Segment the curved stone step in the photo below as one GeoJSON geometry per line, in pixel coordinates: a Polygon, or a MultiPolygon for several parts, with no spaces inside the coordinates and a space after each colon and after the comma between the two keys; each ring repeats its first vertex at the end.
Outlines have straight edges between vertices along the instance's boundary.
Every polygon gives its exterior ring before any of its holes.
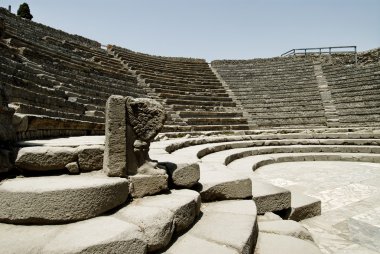
{"type": "Polygon", "coordinates": [[[256,207],[253,201],[247,200],[231,200],[212,203],[207,203],[202,205],[202,216],[198,222],[187,232],[176,240],[165,252],[166,254],[191,253],[203,254],[216,253],[232,253],[237,254],[239,253],[248,254],[252,253],[255,248],[258,231],[256,216],[256,207]]]}
{"type": "Polygon", "coordinates": [[[318,199],[298,192],[292,191],[291,194],[291,207],[277,212],[275,212],[283,218],[296,221],[299,221],[321,215],[321,201],[318,199]]]}
{"type": "Polygon", "coordinates": [[[65,253],[113,253],[144,254],[164,248],[168,245],[173,235],[187,230],[194,222],[200,211],[200,198],[197,192],[189,190],[174,190],[167,194],[141,198],[134,201],[112,214],[72,223],[57,225],[17,225],[0,223],[0,245],[1,253],[34,253],[38,254],[65,253]]]}
{"type": "Polygon", "coordinates": [[[201,193],[202,201],[206,202],[218,200],[241,199],[248,198],[252,196],[252,184],[250,179],[246,176],[242,176],[233,172],[223,165],[216,165],[200,163],[200,174],[199,187],[198,191],[201,193]]]}
{"type": "Polygon", "coordinates": [[[101,174],[88,173],[74,176],[68,175],[19,178],[4,180],[0,186],[0,222],[19,224],[51,224],[72,222],[91,218],[99,215],[124,203],[128,196],[129,185],[127,180],[122,178],[111,178],[101,174]]]}
{"type": "Polygon", "coordinates": [[[278,187],[266,182],[257,180],[253,177],[251,178],[252,184],[252,191],[253,199],[257,205],[258,214],[263,214],[269,212],[279,211],[290,208],[293,196],[292,196],[290,191],[280,187],[278,187]]]}

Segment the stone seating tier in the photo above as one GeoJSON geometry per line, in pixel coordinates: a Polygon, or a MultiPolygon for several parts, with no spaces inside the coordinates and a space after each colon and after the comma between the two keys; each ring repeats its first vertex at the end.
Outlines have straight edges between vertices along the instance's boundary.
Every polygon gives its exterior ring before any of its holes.
{"type": "Polygon", "coordinates": [[[179,77],[173,76],[162,76],[156,75],[144,74],[142,77],[147,80],[150,81],[148,80],[159,82],[175,83],[180,84],[191,84],[198,85],[206,87],[213,87],[217,88],[220,84],[217,80],[205,80],[199,79],[201,80],[195,79],[184,79],[179,77]]]}
{"type": "Polygon", "coordinates": [[[197,84],[190,82],[174,82],[166,80],[162,81],[163,80],[156,80],[148,78],[144,78],[145,82],[149,87],[156,88],[160,88],[174,90],[193,92],[205,90],[203,91],[211,91],[217,93],[224,93],[225,89],[222,88],[224,87],[220,87],[210,84],[204,84],[201,86],[197,84]]]}
{"type": "Polygon", "coordinates": [[[206,94],[207,95],[197,95],[191,94],[186,95],[169,93],[158,93],[159,96],[163,98],[170,99],[192,100],[196,101],[205,102],[211,101],[224,102],[231,102],[232,100],[232,98],[225,96],[215,96],[211,97],[206,94]]]}
{"type": "Polygon", "coordinates": [[[186,58],[176,57],[167,57],[151,55],[137,52],[123,48],[112,45],[109,45],[108,48],[109,51],[114,51],[116,55],[117,54],[122,54],[128,56],[132,56],[132,57],[141,59],[145,61],[156,63],[163,65],[173,65],[180,64],[183,66],[198,68],[201,66],[206,66],[207,64],[205,60],[203,59],[186,58]]]}
{"type": "Polygon", "coordinates": [[[104,115],[103,117],[95,116],[91,116],[80,114],[68,113],[65,111],[59,111],[51,109],[35,106],[31,104],[26,104],[17,102],[13,102],[15,103],[12,103],[12,107],[14,108],[16,113],[26,114],[41,115],[53,117],[55,117],[67,119],[72,119],[86,121],[97,123],[104,123],[104,115]]]}
{"type": "Polygon", "coordinates": [[[0,8],[0,13],[4,18],[8,27],[13,25],[17,28],[21,27],[20,31],[25,31],[29,30],[31,34],[39,34],[41,39],[43,34],[48,35],[53,35],[54,37],[75,42],[80,45],[84,45],[96,48],[100,48],[100,44],[98,42],[82,37],[83,36],[69,34],[60,30],[55,29],[45,25],[38,23],[29,21],[21,18],[9,12],[4,8],[0,8]]]}
{"type": "Polygon", "coordinates": [[[222,97],[227,97],[229,96],[224,89],[220,89],[220,92],[213,90],[212,91],[204,89],[200,90],[201,89],[193,89],[185,87],[171,88],[172,87],[166,88],[163,86],[156,86],[160,88],[153,88],[155,87],[151,85],[153,84],[149,84],[148,86],[153,89],[154,92],[158,94],[166,93],[171,94],[185,95],[189,95],[191,94],[195,96],[206,96],[211,97],[209,96],[222,97]],[[185,88],[186,89],[181,89],[181,88],[185,88]]]}

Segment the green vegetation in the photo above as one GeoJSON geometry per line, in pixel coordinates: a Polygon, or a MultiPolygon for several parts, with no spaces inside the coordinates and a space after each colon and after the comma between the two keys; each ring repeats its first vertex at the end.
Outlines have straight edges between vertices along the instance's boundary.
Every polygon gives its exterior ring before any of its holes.
{"type": "Polygon", "coordinates": [[[21,4],[17,12],[17,15],[23,18],[30,20],[32,20],[33,16],[30,12],[30,9],[28,4],[26,3],[22,3],[24,4],[21,4]]]}

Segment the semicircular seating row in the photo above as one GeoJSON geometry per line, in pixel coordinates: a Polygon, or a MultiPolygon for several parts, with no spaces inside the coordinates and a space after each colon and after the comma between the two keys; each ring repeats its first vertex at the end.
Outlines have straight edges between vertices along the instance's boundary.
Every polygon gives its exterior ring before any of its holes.
{"type": "MultiPolygon", "coordinates": [[[[209,193],[215,193],[215,189],[221,188],[217,184],[226,184],[227,182],[239,184],[243,184],[245,180],[249,178],[255,182],[254,178],[250,177],[252,172],[262,166],[275,163],[298,161],[338,161],[367,162],[380,163],[380,134],[371,132],[357,132],[347,133],[338,128],[336,133],[306,133],[270,134],[220,137],[185,139],[181,141],[166,141],[167,145],[165,149],[166,155],[163,156],[162,148],[154,149],[154,146],[161,143],[153,143],[152,152],[152,158],[157,152],[157,159],[178,162],[190,162],[192,161],[200,163],[201,175],[200,182],[202,186],[201,196],[205,199],[209,199],[209,193]],[[232,169],[228,167],[234,161],[247,157],[251,158],[245,167],[238,169],[232,169]]],[[[245,196],[241,192],[233,193],[224,193],[220,195],[243,198],[249,196],[248,190],[245,196]]],[[[255,192],[254,182],[252,185],[252,191],[255,192]]],[[[239,191],[243,191],[240,187],[239,191]]],[[[266,212],[264,208],[262,211],[266,212]]]]}
{"type": "MultiPolygon", "coordinates": [[[[252,135],[222,136],[169,140],[152,143],[150,156],[160,162],[168,161],[178,165],[182,163],[198,163],[200,167],[200,182],[190,190],[171,190],[170,192],[140,199],[125,203],[128,196],[128,180],[120,178],[107,178],[98,171],[78,175],[46,176],[34,177],[17,178],[5,180],[0,188],[0,196],[3,201],[0,216],[0,234],[3,240],[1,244],[2,248],[22,252],[28,249],[33,249],[40,253],[64,252],[79,253],[87,248],[110,248],[123,246],[127,243],[135,243],[123,248],[139,253],[152,252],[165,249],[167,253],[182,253],[193,249],[188,246],[195,241],[199,243],[200,253],[207,253],[207,250],[221,251],[226,246],[225,253],[251,253],[256,245],[259,250],[267,250],[258,253],[273,253],[273,241],[282,242],[278,235],[291,233],[278,233],[282,223],[293,223],[277,218],[278,222],[268,231],[264,222],[269,215],[260,216],[257,223],[257,214],[262,215],[268,212],[275,212],[285,219],[300,220],[321,214],[321,203],[318,199],[279,187],[256,177],[251,170],[266,164],[287,161],[310,160],[335,160],[373,162],[380,162],[380,133],[373,129],[366,129],[353,129],[317,130],[305,132],[299,130],[278,132],[273,131],[261,132],[252,135]],[[14,244],[20,235],[27,236],[28,241],[21,245],[14,244]],[[42,234],[53,240],[48,243],[32,236],[42,234]],[[86,242],[81,241],[77,234],[89,234],[86,242]],[[107,229],[102,233],[94,228],[104,228],[107,224],[107,229]],[[229,228],[229,233],[221,235],[223,228],[229,228]],[[28,209],[17,207],[23,204],[27,204],[28,209]],[[36,214],[36,206],[41,214],[36,214]],[[28,200],[35,200],[32,205],[28,200]]],[[[42,150],[51,148],[64,156],[69,156],[68,150],[78,150],[69,143],[67,148],[62,147],[62,141],[51,140],[42,146],[42,150]]],[[[104,139],[92,143],[86,138],[87,150],[102,156],[104,139]]],[[[312,243],[300,239],[294,246],[308,245],[312,249],[311,253],[320,253],[312,243]]],[[[26,142],[30,145],[43,145],[26,142]]]]}

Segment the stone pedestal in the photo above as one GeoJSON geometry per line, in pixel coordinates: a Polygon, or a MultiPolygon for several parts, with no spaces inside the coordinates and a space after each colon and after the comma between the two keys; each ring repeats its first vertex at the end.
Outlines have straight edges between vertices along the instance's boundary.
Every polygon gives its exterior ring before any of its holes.
{"type": "Polygon", "coordinates": [[[132,186],[131,195],[135,197],[141,197],[147,195],[151,195],[161,191],[167,189],[167,181],[168,177],[165,171],[159,168],[156,163],[149,158],[149,151],[150,143],[163,127],[166,119],[165,111],[162,105],[151,99],[143,98],[135,99],[131,97],[126,97],[113,95],[108,99],[106,107],[106,137],[103,169],[108,176],[121,177],[129,177],[132,186]],[[146,184],[142,184],[141,181],[146,181],[146,184]]]}

